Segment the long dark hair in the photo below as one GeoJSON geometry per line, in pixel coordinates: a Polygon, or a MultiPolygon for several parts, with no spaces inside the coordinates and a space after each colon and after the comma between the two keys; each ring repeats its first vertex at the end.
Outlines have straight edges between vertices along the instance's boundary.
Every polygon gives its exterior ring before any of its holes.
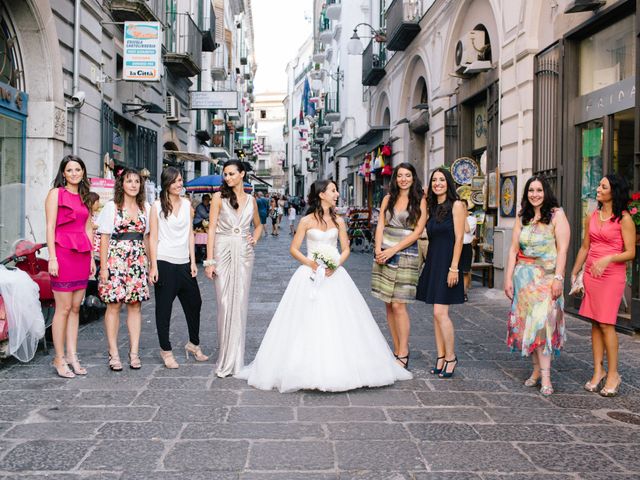
{"type": "Polygon", "coordinates": [[[427,198],[429,216],[435,219],[439,223],[443,221],[452,210],[454,201],[460,200],[455,188],[455,183],[450,171],[442,167],[438,167],[432,172],[429,180],[427,198]],[[432,183],[434,175],[439,172],[443,174],[447,183],[446,198],[444,202],[440,204],[438,202],[437,197],[433,190],[432,183]]]}
{"type": "Polygon", "coordinates": [[[397,183],[397,174],[400,169],[404,169],[410,171],[413,180],[408,193],[408,203],[407,208],[408,214],[408,224],[414,226],[417,222],[421,215],[420,205],[422,200],[423,194],[422,185],[417,175],[415,167],[406,161],[397,165],[394,169],[391,178],[389,188],[389,200],[384,213],[390,212],[390,220],[394,215],[394,207],[400,194],[400,189],[397,183]]]}
{"type": "MultiPolygon", "coordinates": [[[[326,223],[323,217],[325,213],[321,203],[320,194],[326,191],[329,185],[334,184],[337,189],[337,185],[335,181],[331,179],[326,179],[322,180],[318,180],[313,183],[310,189],[307,202],[308,206],[305,215],[312,214],[319,223],[326,225],[326,223]]],[[[330,206],[329,213],[332,221],[336,227],[338,227],[337,216],[334,208],[330,206]]]]}
{"type": "Polygon", "coordinates": [[[535,216],[534,208],[528,198],[528,191],[532,183],[536,181],[540,182],[542,186],[544,195],[543,202],[540,209],[540,223],[546,224],[550,224],[553,214],[554,209],[559,208],[559,203],[548,181],[544,176],[538,175],[534,175],[528,179],[524,187],[524,190],[521,202],[521,209],[519,213],[523,225],[528,225],[535,216]]]}
{"type": "MultiPolygon", "coordinates": [[[[236,194],[232,188],[228,186],[228,185],[224,179],[224,173],[222,176],[222,181],[220,190],[222,198],[227,198],[230,204],[233,208],[237,210],[239,206],[238,200],[236,194]]],[[[223,174],[225,169],[229,166],[235,166],[240,174],[244,172],[246,177],[246,170],[243,162],[239,160],[229,160],[224,163],[223,168],[223,174]]],[[[244,176],[241,181],[244,187],[244,176]]]]}
{"type": "Polygon", "coordinates": [[[173,207],[169,197],[169,188],[181,174],[180,170],[175,167],[169,166],[162,171],[161,178],[161,182],[160,203],[163,216],[166,218],[172,213],[173,207]]]}
{"type": "MultiPolygon", "coordinates": [[[[611,190],[612,200],[612,216],[611,221],[620,221],[622,218],[623,212],[627,210],[629,201],[629,185],[626,179],[617,173],[611,173],[604,176],[609,182],[611,190]]],[[[598,201],[598,209],[602,209],[602,203],[598,201]]]]}
{"type": "Polygon", "coordinates": [[[144,210],[144,204],[146,197],[144,180],[140,174],[140,172],[131,168],[126,168],[117,176],[114,188],[114,202],[118,209],[122,209],[124,202],[125,193],[124,190],[124,183],[127,177],[132,175],[137,176],[140,181],[140,186],[139,191],[135,198],[137,206],[140,210],[144,210]]]}
{"type": "Polygon", "coordinates": [[[66,181],[64,177],[64,171],[68,163],[73,161],[80,165],[83,173],[82,179],[78,186],[78,191],[85,206],[90,210],[91,208],[91,202],[88,196],[90,191],[90,186],[87,174],[87,170],[84,162],[80,157],[73,155],[67,155],[61,160],[57,174],[53,182],[53,188],[65,188],[66,184],[66,181]]]}

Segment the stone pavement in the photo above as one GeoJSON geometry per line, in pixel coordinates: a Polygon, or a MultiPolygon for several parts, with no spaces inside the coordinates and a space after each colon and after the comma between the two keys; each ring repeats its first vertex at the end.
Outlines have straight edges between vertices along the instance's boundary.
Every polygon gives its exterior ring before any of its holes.
{"type": "MultiPolygon", "coordinates": [[[[142,370],[108,371],[101,321],[83,326],[80,336],[79,354],[89,370],[88,377],[69,380],[54,377],[50,356],[41,352],[27,365],[9,361],[0,365],[0,480],[19,478],[69,480],[81,479],[308,480],[349,479],[386,480],[602,479],[625,480],[640,479],[640,342],[629,337],[621,337],[621,372],[625,381],[619,398],[607,399],[583,391],[581,386],[590,376],[589,325],[574,319],[569,319],[566,351],[554,363],[553,379],[557,393],[547,399],[521,384],[529,373],[529,363],[508,352],[504,343],[507,303],[500,291],[475,288],[468,304],[452,308],[460,365],[453,380],[438,379],[427,373],[435,358],[431,312],[423,304],[412,304],[411,369],[416,379],[384,388],[337,394],[306,392],[284,394],[254,390],[240,380],[214,378],[212,360],[204,364],[185,362],[181,349],[186,340],[186,326],[178,307],[174,311],[172,338],[181,368],[172,371],[162,368],[158,352],[152,301],[143,306],[142,370]]],[[[258,246],[247,333],[247,360],[252,359],[291,274],[297,266],[288,254],[288,234],[277,238],[269,237],[258,246]]],[[[368,295],[371,256],[354,252],[346,264],[387,336],[383,305],[368,295]]],[[[214,293],[209,281],[199,274],[204,300],[201,344],[211,354],[216,346],[214,293]]],[[[126,358],[127,347],[124,324],[121,333],[121,357],[126,358]]]]}

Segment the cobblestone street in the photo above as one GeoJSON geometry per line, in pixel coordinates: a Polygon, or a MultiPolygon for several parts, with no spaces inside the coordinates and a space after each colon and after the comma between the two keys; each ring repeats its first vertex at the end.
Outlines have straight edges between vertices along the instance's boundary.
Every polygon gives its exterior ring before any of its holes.
{"type": "MultiPolygon", "coordinates": [[[[185,361],[186,324],[176,302],[172,324],[172,339],[180,369],[165,370],[159,358],[152,301],[143,306],[142,370],[114,373],[108,369],[101,321],[81,327],[78,353],[90,372],[86,377],[67,380],[55,377],[50,356],[40,351],[29,365],[8,360],[0,365],[0,480],[19,478],[69,480],[79,479],[326,480],[332,479],[403,480],[541,479],[630,480],[640,478],[640,341],[621,335],[621,372],[624,382],[620,397],[609,399],[585,392],[581,386],[590,376],[589,324],[569,318],[566,349],[554,363],[552,377],[556,393],[547,399],[522,385],[531,364],[508,352],[504,342],[507,302],[500,290],[488,290],[476,285],[467,304],[452,309],[460,365],[453,380],[439,379],[427,373],[435,358],[430,309],[421,303],[412,305],[411,370],[416,378],[390,387],[337,394],[302,392],[287,394],[258,391],[233,378],[219,379],[212,374],[216,343],[214,291],[210,283],[200,271],[200,284],[204,300],[201,339],[203,350],[214,357],[203,365],[185,361]]],[[[257,247],[247,334],[247,361],[252,359],[296,264],[288,253],[289,235],[269,237],[257,247]]],[[[383,304],[368,295],[371,255],[353,252],[346,267],[360,288],[387,338],[383,304]]],[[[122,324],[120,354],[125,361],[127,352],[126,327],[122,324]]]]}

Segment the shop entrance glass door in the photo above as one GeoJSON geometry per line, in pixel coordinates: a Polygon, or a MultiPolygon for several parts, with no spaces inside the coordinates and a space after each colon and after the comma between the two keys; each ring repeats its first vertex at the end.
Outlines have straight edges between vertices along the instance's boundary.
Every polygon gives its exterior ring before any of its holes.
{"type": "Polygon", "coordinates": [[[0,259],[4,258],[10,254],[15,241],[23,236],[24,202],[24,187],[23,180],[24,158],[24,120],[16,118],[0,112],[0,259]]]}

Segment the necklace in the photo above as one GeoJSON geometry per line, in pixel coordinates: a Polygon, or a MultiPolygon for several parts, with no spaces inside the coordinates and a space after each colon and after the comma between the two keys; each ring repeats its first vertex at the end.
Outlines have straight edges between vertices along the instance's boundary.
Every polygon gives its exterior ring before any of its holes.
{"type": "Polygon", "coordinates": [[[599,210],[599,218],[602,223],[603,223],[609,220],[613,217],[613,214],[612,214],[605,218],[603,218],[602,214],[602,210],[599,210]]]}

